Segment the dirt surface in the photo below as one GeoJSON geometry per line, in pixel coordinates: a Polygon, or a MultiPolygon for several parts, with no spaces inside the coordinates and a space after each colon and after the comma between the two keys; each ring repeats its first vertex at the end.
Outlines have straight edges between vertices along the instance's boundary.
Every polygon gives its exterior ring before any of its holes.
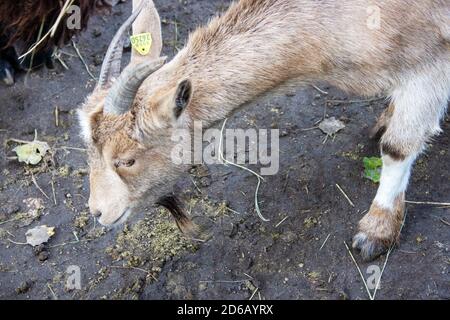
{"type": "MultiPolygon", "coordinates": [[[[363,283],[343,243],[350,243],[357,223],[369,206],[378,186],[363,177],[362,157],[378,155],[377,143],[368,139],[368,131],[385,106],[384,101],[360,101],[324,84],[320,86],[326,95],[311,87],[301,88],[288,94],[268,97],[233,115],[227,124],[228,128],[280,128],[280,172],[276,175],[267,177],[260,190],[261,211],[271,222],[261,222],[254,210],[255,177],[245,171],[220,165],[196,167],[174,187],[184,200],[184,206],[203,230],[201,239],[191,240],[180,234],[168,212],[158,207],[133,216],[126,225],[112,230],[102,229],[87,212],[88,182],[86,156],[79,136],[75,110],[95,85],[70,44],[60,56],[70,69],[65,71],[58,62],[56,71],[42,69],[18,80],[14,87],[0,89],[0,269],[0,299],[250,299],[368,299],[363,283]],[[6,141],[10,138],[32,140],[36,129],[39,140],[49,142],[52,151],[38,166],[28,166],[10,158],[17,143],[6,141]],[[24,244],[26,230],[39,225],[55,226],[55,233],[46,244],[36,248],[24,244]],[[302,130],[314,126],[323,115],[343,120],[346,127],[333,138],[326,139],[320,130],[302,130]],[[66,287],[68,266],[79,266],[81,273],[81,290],[71,290],[66,287]],[[351,206],[335,185],[342,187],[355,206],[351,206]],[[55,107],[59,110],[58,127],[55,122],[55,107]],[[48,198],[38,189],[33,178],[48,198]]],[[[391,253],[377,295],[378,299],[450,299],[450,225],[450,208],[409,204],[400,246],[391,253]]],[[[444,133],[433,141],[429,150],[416,164],[407,198],[411,200],[448,202],[450,191],[450,125],[448,117],[443,124],[444,133]]],[[[209,0],[155,0],[162,18],[165,54],[172,56],[181,47],[189,31],[227,7],[229,1],[209,0]]],[[[129,1],[115,7],[112,14],[93,18],[89,27],[75,42],[94,75],[98,75],[102,57],[114,32],[130,13],[131,5],[129,1]]],[[[382,267],[386,257],[382,257],[371,263],[364,263],[354,254],[363,272],[372,264],[382,267]]]]}

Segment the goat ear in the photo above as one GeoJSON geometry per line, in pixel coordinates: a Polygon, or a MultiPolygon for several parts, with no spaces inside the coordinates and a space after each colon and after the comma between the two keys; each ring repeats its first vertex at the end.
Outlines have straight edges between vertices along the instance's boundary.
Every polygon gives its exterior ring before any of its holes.
{"type": "Polygon", "coordinates": [[[136,138],[142,141],[146,134],[154,130],[176,127],[180,124],[177,122],[182,115],[184,111],[189,105],[192,99],[193,87],[190,80],[182,80],[176,87],[172,87],[155,94],[153,97],[153,102],[149,108],[138,108],[135,118],[136,120],[136,138]]]}
{"type": "Polygon", "coordinates": [[[85,143],[90,143],[94,142],[94,137],[93,133],[97,126],[98,126],[99,120],[103,113],[103,109],[101,108],[92,109],[85,107],[77,110],[78,117],[79,123],[81,130],[81,135],[85,143]]]}
{"type": "Polygon", "coordinates": [[[175,101],[174,114],[176,119],[178,119],[182,113],[189,104],[191,100],[192,94],[192,85],[190,80],[183,80],[178,86],[176,90],[175,97],[175,101]]]}
{"type": "Polygon", "coordinates": [[[141,63],[146,61],[159,58],[161,54],[162,47],[161,23],[159,14],[152,0],[133,0],[133,10],[139,7],[142,1],[147,2],[139,15],[134,22],[132,27],[133,35],[136,35],[144,33],[150,33],[152,39],[151,44],[150,53],[143,55],[134,48],[132,48],[131,59],[130,64],[136,64],[141,63]]]}

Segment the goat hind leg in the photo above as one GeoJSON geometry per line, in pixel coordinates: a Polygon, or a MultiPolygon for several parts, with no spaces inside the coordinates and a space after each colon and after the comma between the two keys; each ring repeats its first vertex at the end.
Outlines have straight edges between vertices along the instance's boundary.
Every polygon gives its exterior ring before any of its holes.
{"type": "Polygon", "coordinates": [[[369,261],[387,251],[390,246],[398,242],[401,227],[404,215],[404,198],[412,166],[419,153],[423,150],[428,139],[435,134],[440,132],[439,123],[445,112],[450,84],[450,79],[447,75],[435,76],[433,78],[429,76],[411,77],[412,80],[394,92],[392,96],[392,115],[388,121],[386,130],[381,139],[381,150],[383,165],[380,183],[377,193],[368,213],[360,220],[357,233],[353,239],[353,247],[359,250],[363,259],[369,261]]]}
{"type": "Polygon", "coordinates": [[[388,107],[383,111],[377,120],[376,124],[372,127],[369,134],[369,138],[372,139],[379,140],[386,130],[394,111],[394,106],[391,102],[388,107]]]}

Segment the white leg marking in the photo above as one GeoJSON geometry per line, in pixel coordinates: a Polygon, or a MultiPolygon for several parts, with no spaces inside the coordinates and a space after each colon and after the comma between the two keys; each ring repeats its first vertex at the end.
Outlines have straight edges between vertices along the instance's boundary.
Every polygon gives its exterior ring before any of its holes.
{"type": "Polygon", "coordinates": [[[411,168],[416,156],[410,156],[402,161],[395,161],[388,155],[382,155],[383,165],[379,187],[374,202],[380,207],[388,209],[393,209],[394,201],[398,195],[406,190],[408,182],[410,176],[411,168]]]}

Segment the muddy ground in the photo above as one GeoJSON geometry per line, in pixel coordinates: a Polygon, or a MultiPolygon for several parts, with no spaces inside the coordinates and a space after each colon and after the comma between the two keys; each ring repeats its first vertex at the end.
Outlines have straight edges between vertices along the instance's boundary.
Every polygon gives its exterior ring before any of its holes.
{"type": "MultiPolygon", "coordinates": [[[[174,190],[184,199],[184,206],[202,228],[201,239],[191,240],[180,234],[168,212],[160,208],[152,208],[131,218],[126,225],[112,230],[102,229],[87,212],[88,184],[86,157],[78,132],[75,110],[95,85],[70,44],[60,56],[70,69],[65,71],[58,62],[56,71],[42,69],[27,76],[22,75],[14,87],[0,89],[0,274],[0,299],[344,299],[368,299],[363,283],[343,243],[350,243],[357,223],[367,209],[378,185],[363,177],[362,157],[378,155],[377,143],[368,139],[368,130],[385,106],[384,101],[362,101],[325,85],[320,86],[328,95],[310,87],[301,88],[291,93],[264,98],[232,116],[227,124],[228,128],[280,128],[280,169],[277,175],[267,177],[260,190],[261,211],[271,222],[262,222],[255,213],[253,197],[257,179],[246,171],[220,165],[196,167],[178,183],[174,190]],[[38,166],[27,166],[9,158],[16,143],[6,141],[10,138],[32,140],[36,129],[39,140],[48,142],[52,151],[38,166]],[[43,224],[54,227],[56,233],[47,244],[36,248],[24,244],[27,229],[43,224]],[[324,141],[325,135],[319,130],[302,130],[314,126],[324,115],[337,117],[347,126],[335,136],[324,141]],[[67,268],[74,265],[81,269],[81,290],[66,288],[67,268]],[[342,187],[355,206],[351,206],[335,185],[342,187]],[[59,124],[55,124],[55,106],[59,109],[59,124]]],[[[449,251],[450,241],[450,208],[409,204],[400,246],[391,253],[377,295],[378,299],[450,299],[449,251]]],[[[450,125],[448,117],[443,123],[444,133],[433,142],[429,150],[416,164],[407,198],[411,200],[448,202],[450,190],[450,125]]],[[[183,44],[188,32],[228,5],[228,1],[212,0],[156,0],[162,19],[166,54],[171,57],[183,44]]],[[[129,2],[115,7],[112,14],[94,17],[88,29],[74,41],[93,74],[98,75],[102,56],[114,32],[131,11],[129,2]]],[[[368,265],[383,266],[386,256],[365,264],[355,255],[365,276],[368,265]]]]}

